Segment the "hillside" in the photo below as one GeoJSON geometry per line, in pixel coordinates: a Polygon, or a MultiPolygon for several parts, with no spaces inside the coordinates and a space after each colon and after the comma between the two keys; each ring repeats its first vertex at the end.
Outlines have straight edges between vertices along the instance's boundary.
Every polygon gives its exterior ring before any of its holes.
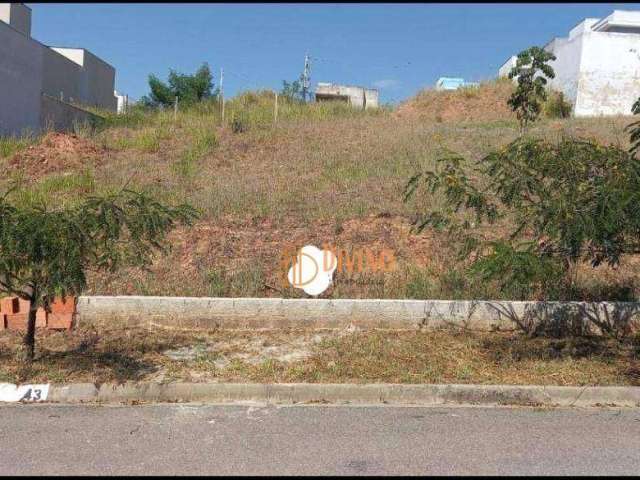
{"type": "Polygon", "coordinates": [[[398,117],[416,118],[422,121],[448,122],[453,121],[490,121],[515,119],[515,116],[506,103],[514,88],[513,83],[508,79],[500,79],[495,81],[483,82],[478,87],[467,87],[456,90],[446,91],[437,91],[431,88],[421,91],[414,97],[400,105],[397,111],[398,117]]]}
{"type": "MultiPolygon", "coordinates": [[[[358,112],[340,105],[281,105],[278,124],[273,124],[272,97],[266,92],[249,93],[229,101],[226,122],[222,126],[216,104],[180,113],[174,123],[173,113],[133,113],[126,117],[110,118],[99,130],[79,129],[72,135],[49,134],[30,146],[20,145],[15,153],[5,146],[4,168],[12,174],[2,179],[4,189],[13,181],[21,186],[14,194],[27,201],[72,202],[80,195],[105,192],[125,186],[148,190],[167,202],[190,202],[204,213],[196,228],[173,233],[173,252],[167,258],[159,258],[149,272],[130,270],[110,276],[91,276],[90,294],[129,294],[243,296],[301,296],[300,291],[284,287],[279,276],[280,255],[286,247],[327,242],[350,250],[355,248],[390,249],[399,261],[395,272],[338,276],[335,286],[322,295],[328,297],[453,298],[497,298],[502,294],[491,285],[474,285],[451,263],[452,253],[445,241],[430,232],[414,236],[409,230],[412,217],[420,210],[416,202],[402,203],[402,189],[411,175],[428,166],[447,148],[475,159],[518,136],[518,125],[504,104],[511,84],[497,81],[469,91],[447,92],[424,91],[394,111],[358,112]]],[[[577,120],[542,119],[532,133],[555,138],[561,135],[591,136],[605,142],[624,143],[626,118],[577,120]]],[[[632,259],[616,271],[601,268],[595,272],[585,269],[583,274],[584,298],[597,298],[601,295],[638,295],[635,279],[640,270],[637,260],[632,259]]]]}

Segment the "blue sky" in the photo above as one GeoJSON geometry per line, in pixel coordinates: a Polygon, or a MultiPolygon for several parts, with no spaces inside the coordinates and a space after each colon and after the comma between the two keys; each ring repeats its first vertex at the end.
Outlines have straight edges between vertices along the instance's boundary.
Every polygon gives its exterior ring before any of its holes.
{"type": "Polygon", "coordinates": [[[394,102],[411,96],[424,87],[432,86],[440,76],[461,76],[470,81],[479,81],[493,77],[501,64],[511,55],[531,45],[542,45],[555,36],[565,36],[572,27],[584,18],[607,16],[614,8],[626,10],[640,9],[640,4],[392,4],[112,4],[48,4],[27,3],[33,10],[32,29],[33,37],[48,45],[87,48],[117,68],[116,88],[136,99],[148,92],[147,75],[153,72],[165,79],[170,67],[186,73],[193,72],[204,60],[211,66],[217,85],[220,66],[225,68],[225,97],[246,89],[265,88],[280,89],[283,79],[295,80],[303,68],[305,51],[312,57],[311,86],[322,81],[378,87],[383,102],[394,102]]]}

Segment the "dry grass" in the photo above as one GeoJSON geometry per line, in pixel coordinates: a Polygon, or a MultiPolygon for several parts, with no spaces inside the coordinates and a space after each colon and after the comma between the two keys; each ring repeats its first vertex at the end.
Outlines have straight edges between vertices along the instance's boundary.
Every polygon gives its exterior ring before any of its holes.
{"type": "Polygon", "coordinates": [[[500,79],[496,81],[485,82],[476,87],[467,87],[449,91],[437,91],[433,89],[426,89],[420,92],[413,98],[403,103],[397,111],[397,116],[439,122],[464,121],[496,121],[513,122],[517,119],[506,103],[513,90],[513,83],[508,79],[500,79]]]}
{"type": "Polygon", "coordinates": [[[397,383],[445,383],[575,385],[640,385],[640,342],[618,343],[600,338],[580,338],[569,340],[530,339],[516,334],[463,332],[451,330],[429,331],[375,331],[357,332],[324,330],[246,331],[197,332],[158,330],[151,332],[143,329],[109,330],[85,327],[72,333],[43,332],[40,336],[36,361],[28,367],[14,360],[21,336],[11,332],[0,333],[0,380],[17,383],[32,382],[120,382],[135,380],[163,382],[176,381],[354,383],[386,382],[397,383]]]}
{"type": "MultiPolygon", "coordinates": [[[[402,203],[402,189],[412,174],[431,165],[444,150],[452,150],[476,159],[517,136],[517,124],[503,106],[511,84],[495,81],[467,91],[424,93],[396,111],[358,112],[339,105],[304,105],[281,103],[278,124],[273,123],[272,94],[264,92],[239,96],[227,105],[227,124],[221,125],[218,104],[212,103],[179,114],[174,122],[173,112],[149,113],[135,112],[126,117],[108,117],[108,128],[80,132],[76,144],[91,144],[94,148],[57,152],[43,144],[21,151],[22,165],[38,165],[45,157],[47,169],[28,168],[0,180],[1,187],[17,180],[23,187],[14,193],[26,201],[72,202],[83,195],[115,190],[126,184],[132,188],[145,189],[168,202],[189,202],[203,212],[202,220],[194,230],[173,233],[174,250],[167,258],[159,258],[150,272],[125,270],[109,276],[91,276],[89,292],[168,295],[297,296],[298,291],[276,289],[278,257],[287,246],[331,242],[343,248],[389,248],[398,256],[399,270],[383,275],[338,276],[335,287],[325,294],[330,297],[451,298],[501,298],[504,294],[487,285],[474,285],[454,269],[448,244],[433,234],[410,235],[408,229],[414,215],[420,211],[421,197],[402,203]],[[242,133],[233,133],[229,123],[239,117],[247,129],[242,133]],[[29,157],[29,151],[37,152],[38,159],[29,157]]],[[[568,134],[596,138],[601,141],[625,144],[627,118],[542,120],[532,129],[534,134],[555,138],[568,134]]],[[[584,298],[630,297],[639,295],[634,281],[640,271],[637,259],[629,259],[617,270],[583,271],[584,298]]]]}

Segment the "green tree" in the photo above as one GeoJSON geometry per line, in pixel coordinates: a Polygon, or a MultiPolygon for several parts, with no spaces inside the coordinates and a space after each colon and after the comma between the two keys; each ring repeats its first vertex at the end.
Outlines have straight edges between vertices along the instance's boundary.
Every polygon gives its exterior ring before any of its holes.
{"type": "Polygon", "coordinates": [[[302,85],[303,79],[302,74],[299,79],[291,82],[288,82],[284,80],[282,82],[283,86],[281,91],[281,95],[286,98],[293,101],[300,101],[300,102],[304,100],[303,95],[303,90],[302,85]]]}
{"type": "Polygon", "coordinates": [[[535,46],[527,49],[518,54],[516,64],[509,73],[509,79],[517,78],[517,88],[508,101],[508,104],[516,114],[521,127],[522,133],[529,123],[535,121],[539,116],[543,103],[547,97],[546,89],[547,79],[555,78],[555,72],[547,62],[557,59],[553,54],[535,46]]]}
{"type": "Polygon", "coordinates": [[[146,194],[124,190],[116,194],[99,197],[89,197],[76,206],[55,209],[46,204],[27,206],[10,202],[10,191],[0,199],[0,292],[17,296],[30,302],[27,330],[24,339],[27,360],[34,358],[36,309],[43,307],[48,311],[55,295],[79,295],[86,286],[86,275],[90,269],[114,271],[122,265],[143,266],[150,264],[153,251],[167,251],[166,234],[178,224],[191,224],[198,212],[188,205],[173,207],[163,205],[146,194]]]}
{"type": "Polygon", "coordinates": [[[217,95],[217,90],[213,92],[213,77],[207,63],[204,63],[194,74],[190,75],[179,73],[172,69],[169,74],[167,84],[151,73],[149,77],[150,94],[141,99],[142,103],[149,106],[161,106],[168,107],[174,104],[175,99],[177,96],[180,103],[190,105],[211,97],[217,95]]]}
{"type": "Polygon", "coordinates": [[[420,173],[411,178],[405,190],[405,200],[411,198],[419,188],[427,193],[427,209],[413,225],[419,231],[425,228],[444,230],[458,247],[459,259],[470,262],[471,271],[486,280],[498,280],[503,287],[521,285],[523,296],[535,285],[546,296],[550,290],[565,284],[567,294],[572,296],[577,264],[584,262],[596,267],[602,264],[618,265],[622,255],[640,252],[640,161],[618,146],[603,146],[594,141],[566,138],[556,143],[540,139],[521,137],[504,147],[492,152],[478,161],[470,161],[454,152],[439,158],[434,169],[420,173]]]}

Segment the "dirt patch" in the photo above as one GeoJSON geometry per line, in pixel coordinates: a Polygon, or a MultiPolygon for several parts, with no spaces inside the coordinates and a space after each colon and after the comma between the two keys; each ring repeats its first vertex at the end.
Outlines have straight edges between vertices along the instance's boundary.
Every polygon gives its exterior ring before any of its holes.
{"type": "Polygon", "coordinates": [[[302,291],[288,287],[282,276],[287,271],[283,267],[283,253],[310,244],[322,248],[324,242],[345,252],[351,258],[368,251],[378,259],[383,251],[392,252],[397,268],[391,272],[373,272],[366,269],[366,257],[362,274],[355,266],[352,273],[344,269],[335,277],[335,284],[322,296],[380,297],[381,292],[367,292],[367,288],[376,288],[377,283],[399,271],[410,262],[415,268],[429,268],[435,271],[445,270],[447,264],[447,249],[431,231],[411,236],[409,219],[399,216],[370,215],[366,217],[342,221],[317,221],[308,226],[291,220],[276,221],[269,219],[257,221],[227,218],[199,223],[191,229],[179,229],[171,234],[172,249],[170,255],[153,265],[150,271],[130,270],[113,274],[96,274],[91,277],[89,294],[133,294],[143,292],[148,295],[231,296],[302,296],[302,291]],[[188,292],[181,290],[186,286],[190,287],[188,292]]]}
{"type": "Polygon", "coordinates": [[[515,116],[506,103],[513,90],[513,84],[509,81],[500,80],[481,84],[479,87],[471,87],[450,91],[438,91],[434,89],[426,89],[400,106],[395,114],[399,117],[417,117],[421,119],[439,122],[460,121],[514,120],[515,116]]]}
{"type": "Polygon", "coordinates": [[[105,153],[105,149],[88,140],[73,134],[49,132],[36,144],[30,146],[14,155],[9,161],[10,167],[23,171],[28,177],[38,178],[49,173],[80,169],[88,164],[96,162],[105,153]]]}
{"type": "Polygon", "coordinates": [[[275,361],[285,363],[291,363],[309,358],[312,354],[312,348],[333,334],[320,332],[318,333],[290,337],[286,336],[282,337],[266,338],[259,334],[254,339],[231,339],[218,341],[208,344],[200,344],[163,352],[170,360],[182,361],[211,360],[216,368],[223,369],[235,361],[245,362],[251,365],[258,365],[266,361],[275,361]]]}

